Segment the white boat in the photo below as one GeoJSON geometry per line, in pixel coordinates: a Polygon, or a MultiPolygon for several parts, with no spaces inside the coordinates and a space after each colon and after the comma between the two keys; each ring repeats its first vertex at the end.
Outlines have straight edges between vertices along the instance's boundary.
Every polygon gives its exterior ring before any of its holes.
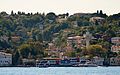
{"type": "Polygon", "coordinates": [[[36,67],[38,67],[42,68],[43,66],[43,68],[46,67],[44,68],[49,67],[48,61],[42,61],[38,63],[37,63],[36,67]]]}
{"type": "Polygon", "coordinates": [[[78,64],[72,66],[74,67],[97,67],[98,65],[88,62],[84,63],[86,64],[78,64]]]}

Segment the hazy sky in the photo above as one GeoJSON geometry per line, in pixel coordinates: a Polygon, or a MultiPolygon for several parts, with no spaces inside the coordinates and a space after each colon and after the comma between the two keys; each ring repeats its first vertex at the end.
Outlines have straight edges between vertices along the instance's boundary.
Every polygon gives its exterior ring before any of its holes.
{"type": "Polygon", "coordinates": [[[102,10],[108,14],[112,14],[119,13],[120,11],[120,0],[0,0],[0,12],[3,11],[9,12],[10,14],[11,10],[12,10],[16,12],[18,11],[33,12],[33,13],[37,12],[37,11],[42,13],[44,12],[46,13],[51,12],[55,12],[57,14],[61,13],[65,13],[67,12],[71,14],[81,12],[96,12],[96,10],[102,10]]]}

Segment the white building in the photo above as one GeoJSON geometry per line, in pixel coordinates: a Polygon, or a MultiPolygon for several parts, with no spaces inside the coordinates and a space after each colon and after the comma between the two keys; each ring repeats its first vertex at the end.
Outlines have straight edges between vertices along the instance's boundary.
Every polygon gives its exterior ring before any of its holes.
{"type": "Polygon", "coordinates": [[[61,23],[66,22],[67,18],[67,16],[61,15],[59,15],[56,20],[57,22],[61,23]]]}
{"type": "Polygon", "coordinates": [[[73,21],[72,24],[74,27],[78,27],[78,21],[73,21]]]}
{"type": "Polygon", "coordinates": [[[113,37],[112,39],[111,37],[111,42],[115,44],[120,44],[120,37],[113,37]]]}
{"type": "Polygon", "coordinates": [[[99,17],[93,17],[91,18],[90,19],[90,23],[91,21],[94,25],[97,21],[99,25],[106,23],[105,22],[105,18],[99,17]]]}
{"type": "Polygon", "coordinates": [[[85,64],[86,62],[90,62],[89,61],[87,57],[81,57],[79,58],[80,64],[85,64]]]}
{"type": "Polygon", "coordinates": [[[4,41],[8,42],[8,38],[10,38],[5,35],[2,36],[0,36],[0,41],[4,41]]]}
{"type": "Polygon", "coordinates": [[[8,66],[12,65],[12,54],[4,53],[5,52],[0,52],[0,66],[8,66]]]}
{"type": "Polygon", "coordinates": [[[104,60],[104,58],[98,57],[94,57],[93,59],[93,63],[99,66],[103,66],[104,60]]]}
{"type": "Polygon", "coordinates": [[[120,57],[114,57],[110,58],[110,65],[113,66],[120,66],[120,57]]]}
{"type": "Polygon", "coordinates": [[[24,66],[34,66],[36,61],[34,60],[36,59],[28,59],[24,58],[23,60],[22,58],[22,62],[24,66]]]}

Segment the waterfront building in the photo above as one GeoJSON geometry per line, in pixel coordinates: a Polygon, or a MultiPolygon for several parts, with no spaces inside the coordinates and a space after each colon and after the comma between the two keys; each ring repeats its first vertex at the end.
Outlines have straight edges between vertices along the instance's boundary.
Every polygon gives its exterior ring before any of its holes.
{"type": "Polygon", "coordinates": [[[12,54],[1,52],[0,53],[0,66],[11,66],[12,64],[12,54]]]}
{"type": "Polygon", "coordinates": [[[104,58],[99,57],[95,56],[97,57],[93,57],[92,62],[97,65],[99,66],[103,66],[104,60],[104,58]]]}
{"type": "Polygon", "coordinates": [[[23,58],[25,59],[22,59],[23,66],[35,66],[36,61],[34,60],[36,59],[29,59],[23,58]]]}
{"type": "Polygon", "coordinates": [[[113,66],[120,66],[120,57],[118,56],[116,57],[114,57],[110,58],[110,65],[113,66]]]}

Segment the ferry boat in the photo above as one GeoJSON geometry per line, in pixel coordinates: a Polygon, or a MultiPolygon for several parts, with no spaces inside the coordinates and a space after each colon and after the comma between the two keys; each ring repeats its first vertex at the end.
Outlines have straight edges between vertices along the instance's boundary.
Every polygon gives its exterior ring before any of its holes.
{"type": "Polygon", "coordinates": [[[78,64],[72,66],[74,67],[97,67],[98,65],[88,62],[84,63],[86,64],[78,64]]]}
{"type": "Polygon", "coordinates": [[[55,58],[45,58],[41,60],[40,61],[37,65],[37,67],[97,67],[97,65],[92,63],[93,62],[91,62],[87,60],[78,61],[78,59],[74,58],[65,59],[55,58]]]}
{"type": "Polygon", "coordinates": [[[35,65],[37,66],[35,67],[41,67],[39,68],[45,67],[49,67],[48,61],[44,61],[46,60],[42,61],[44,60],[41,61],[35,65]]]}

